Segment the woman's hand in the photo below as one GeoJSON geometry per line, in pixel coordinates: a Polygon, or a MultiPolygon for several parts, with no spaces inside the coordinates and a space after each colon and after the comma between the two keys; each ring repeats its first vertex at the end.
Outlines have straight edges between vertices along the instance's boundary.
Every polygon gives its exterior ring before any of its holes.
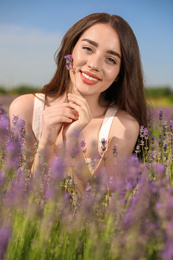
{"type": "Polygon", "coordinates": [[[73,122],[71,121],[78,119],[77,113],[76,112],[73,108],[73,106],[69,103],[62,103],[64,104],[60,104],[49,107],[46,107],[44,111],[43,112],[42,127],[42,131],[41,138],[39,144],[42,146],[49,146],[54,145],[64,123],[67,124],[69,124],[73,122]]]}
{"type": "Polygon", "coordinates": [[[75,88],[74,90],[74,94],[69,93],[68,96],[69,103],[73,109],[77,112],[78,116],[78,119],[72,122],[65,125],[64,124],[63,135],[64,140],[66,140],[70,138],[79,134],[91,120],[92,118],[90,109],[88,104],[85,98],[81,95],[79,91],[75,88]]]}

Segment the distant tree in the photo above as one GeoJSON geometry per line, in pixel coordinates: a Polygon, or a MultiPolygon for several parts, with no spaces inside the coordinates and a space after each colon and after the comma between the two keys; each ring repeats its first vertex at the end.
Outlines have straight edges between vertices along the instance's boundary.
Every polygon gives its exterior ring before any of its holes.
{"type": "Polygon", "coordinates": [[[163,86],[161,87],[146,87],[145,89],[145,93],[146,97],[150,97],[157,98],[166,97],[170,98],[168,97],[173,94],[173,90],[170,90],[172,89],[168,86],[163,86]]]}
{"type": "Polygon", "coordinates": [[[36,92],[39,88],[29,86],[23,85],[24,86],[19,86],[10,90],[9,89],[9,94],[15,94],[19,95],[32,93],[36,92]]]}
{"type": "Polygon", "coordinates": [[[7,90],[3,87],[0,86],[0,94],[7,94],[7,90]]]}

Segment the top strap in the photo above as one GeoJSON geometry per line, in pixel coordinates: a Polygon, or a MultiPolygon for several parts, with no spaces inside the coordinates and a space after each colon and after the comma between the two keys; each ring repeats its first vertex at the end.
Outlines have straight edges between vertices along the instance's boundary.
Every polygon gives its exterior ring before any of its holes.
{"type": "Polygon", "coordinates": [[[108,142],[107,143],[108,145],[109,134],[110,130],[114,117],[116,114],[118,110],[118,107],[115,106],[113,107],[110,106],[107,110],[107,111],[104,118],[100,131],[99,135],[98,148],[99,153],[102,157],[103,152],[101,148],[102,144],[101,145],[101,140],[104,139],[108,142]]]}
{"type": "Polygon", "coordinates": [[[36,93],[35,95],[34,104],[33,117],[32,124],[32,128],[36,138],[38,139],[36,140],[40,140],[42,129],[42,115],[45,105],[45,94],[41,93],[36,93]]]}

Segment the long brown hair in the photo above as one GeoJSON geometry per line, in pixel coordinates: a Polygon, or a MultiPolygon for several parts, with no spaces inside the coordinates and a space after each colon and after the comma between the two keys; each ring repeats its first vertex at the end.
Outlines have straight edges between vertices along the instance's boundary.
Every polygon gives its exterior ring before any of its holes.
{"type": "Polygon", "coordinates": [[[119,35],[122,59],[120,71],[117,81],[112,84],[107,90],[101,93],[100,98],[100,103],[103,99],[109,101],[117,105],[121,109],[125,110],[130,114],[138,121],[139,125],[147,126],[147,111],[145,98],[144,93],[143,75],[138,44],[135,36],[130,26],[124,19],[119,16],[115,15],[110,15],[106,13],[94,13],[83,18],[73,25],[67,32],[63,38],[61,44],[60,48],[56,54],[55,58],[57,65],[57,69],[52,79],[49,84],[45,85],[39,92],[44,93],[48,96],[56,98],[68,91],[69,74],[65,66],[65,61],[64,56],[71,53],[78,40],[85,31],[93,25],[97,23],[109,24],[119,35]]]}

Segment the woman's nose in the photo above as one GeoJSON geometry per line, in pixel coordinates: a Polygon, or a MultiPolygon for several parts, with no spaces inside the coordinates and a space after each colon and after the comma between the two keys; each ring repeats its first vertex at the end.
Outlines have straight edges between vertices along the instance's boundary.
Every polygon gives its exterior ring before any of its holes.
{"type": "Polygon", "coordinates": [[[94,54],[92,55],[88,58],[87,64],[90,69],[93,70],[99,71],[101,67],[101,59],[100,55],[94,54]]]}

